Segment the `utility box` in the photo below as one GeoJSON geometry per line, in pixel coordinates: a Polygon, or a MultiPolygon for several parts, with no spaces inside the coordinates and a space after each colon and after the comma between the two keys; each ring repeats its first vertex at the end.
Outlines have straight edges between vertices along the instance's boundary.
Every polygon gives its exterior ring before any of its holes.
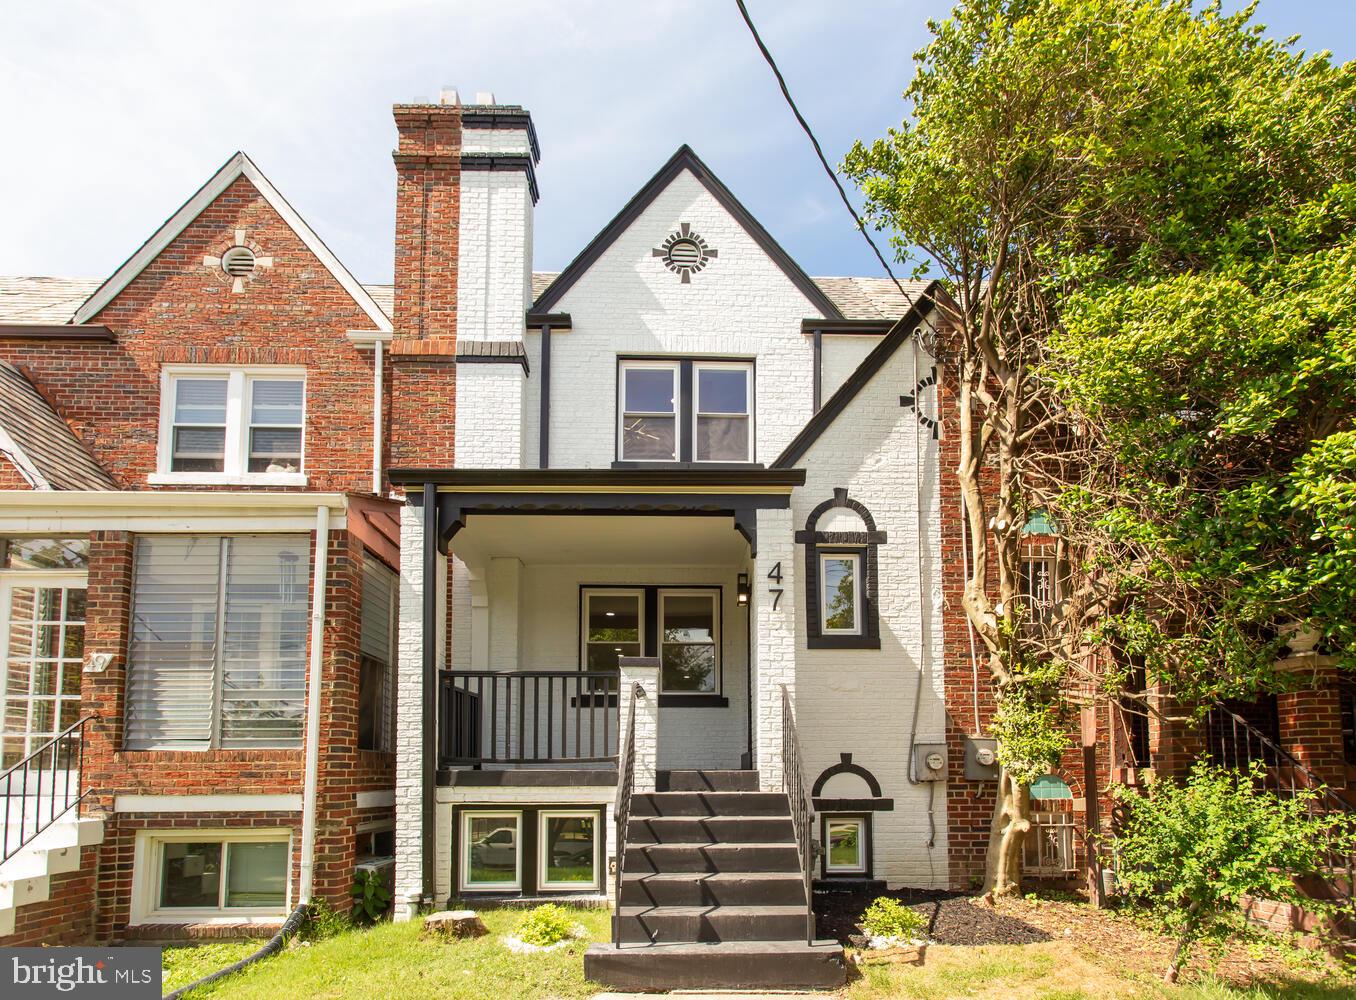
{"type": "Polygon", "coordinates": [[[914,746],[913,764],[915,781],[944,781],[947,776],[947,760],[946,745],[942,743],[919,743],[914,746]]]}
{"type": "Polygon", "coordinates": [[[999,776],[999,766],[996,755],[996,740],[987,738],[966,738],[964,749],[964,775],[967,780],[976,781],[996,781],[999,776]]]}

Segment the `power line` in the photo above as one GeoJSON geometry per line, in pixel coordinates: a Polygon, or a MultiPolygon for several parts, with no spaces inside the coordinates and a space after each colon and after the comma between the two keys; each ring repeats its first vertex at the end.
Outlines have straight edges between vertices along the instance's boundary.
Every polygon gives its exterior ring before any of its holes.
{"type": "Polygon", "coordinates": [[[802,129],[810,140],[821,164],[837,190],[843,203],[853,218],[858,230],[871,248],[883,268],[911,308],[914,304],[913,299],[895,275],[877,245],[868,232],[864,222],[850,201],[842,184],[827,159],[818,140],[794,101],[783,76],[753,22],[743,0],[736,0],[740,13],[763,57],[773,72],[786,102],[802,129]]]}

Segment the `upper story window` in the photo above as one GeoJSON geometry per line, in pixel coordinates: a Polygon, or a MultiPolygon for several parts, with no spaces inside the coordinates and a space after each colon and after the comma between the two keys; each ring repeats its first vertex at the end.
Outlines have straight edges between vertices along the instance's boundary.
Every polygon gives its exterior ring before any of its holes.
{"type": "Polygon", "coordinates": [[[618,460],[625,462],[683,462],[746,463],[754,460],[753,407],[753,362],[692,359],[636,359],[620,361],[618,384],[618,460]]]}
{"type": "Polygon", "coordinates": [[[303,437],[305,382],[302,370],[272,368],[234,369],[211,366],[189,366],[166,369],[163,380],[159,469],[152,482],[201,483],[234,482],[274,485],[303,485],[303,437]]]}

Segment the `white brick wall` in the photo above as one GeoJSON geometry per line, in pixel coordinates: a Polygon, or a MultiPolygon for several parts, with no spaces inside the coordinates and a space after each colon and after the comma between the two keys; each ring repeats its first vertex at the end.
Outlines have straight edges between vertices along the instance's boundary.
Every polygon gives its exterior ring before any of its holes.
{"type": "Polygon", "coordinates": [[[493,128],[463,128],[461,151],[465,154],[498,154],[531,156],[529,137],[526,129],[493,128]]]}
{"type": "Polygon", "coordinates": [[[458,468],[521,468],[523,464],[524,403],[526,375],[519,364],[487,363],[464,363],[457,366],[456,388],[455,459],[458,468]]]}
{"type": "MultiPolygon", "coordinates": [[[[798,624],[797,668],[798,714],[808,782],[848,752],[881,781],[883,795],[895,799],[894,811],[874,813],[875,874],[894,884],[945,886],[947,882],[945,786],[938,783],[932,800],[937,835],[933,849],[927,850],[929,787],[908,782],[910,728],[921,663],[923,682],[916,741],[943,742],[944,732],[940,574],[941,569],[938,450],[929,430],[918,425],[912,410],[901,407],[898,399],[914,385],[914,350],[905,344],[798,463],[807,470],[807,483],[793,498],[794,529],[804,528],[809,512],[841,486],[866,506],[889,541],[878,549],[881,650],[813,650],[806,648],[804,620],[798,624]],[[923,482],[923,579],[918,577],[915,443],[921,453],[923,482]]],[[[851,530],[850,519],[826,518],[820,530],[851,530]]],[[[917,359],[920,376],[934,363],[926,353],[917,359]]],[[[795,546],[798,571],[804,558],[804,546],[795,546]]],[[[804,594],[798,587],[793,599],[803,606],[804,594]]]]}
{"type": "Polygon", "coordinates": [[[408,919],[417,913],[422,894],[422,805],[424,793],[422,769],[423,709],[424,692],[422,654],[423,644],[423,511],[420,507],[406,506],[401,513],[401,559],[397,667],[398,674],[395,742],[396,760],[395,797],[395,850],[396,854],[395,919],[408,919]]]}
{"type": "Polygon", "coordinates": [[[883,340],[880,336],[861,336],[837,334],[826,334],[821,337],[821,400],[826,402],[860,364],[863,359],[883,340]]]}
{"type": "Polygon", "coordinates": [[[751,580],[754,621],[754,705],[755,757],[762,788],[769,791],[782,791],[782,687],[786,686],[794,707],[798,705],[796,664],[798,624],[801,617],[795,597],[800,571],[796,564],[791,510],[759,510],[757,516],[758,553],[751,580]],[[780,584],[769,578],[775,568],[779,568],[782,579],[780,584]],[[772,588],[781,588],[783,592],[774,604],[772,588]]]}
{"type": "Polygon", "coordinates": [[[630,749],[628,739],[634,737],[633,775],[633,792],[646,793],[655,791],[657,773],[662,745],[659,722],[661,714],[658,702],[659,686],[659,669],[655,660],[643,664],[632,662],[620,666],[620,686],[618,699],[621,741],[619,745],[618,770],[619,779],[630,749]],[[635,702],[634,733],[630,733],[631,707],[635,702]]]}
{"type": "Polygon", "coordinates": [[[774,262],[689,172],[682,172],[552,308],[572,315],[573,330],[552,333],[551,466],[559,468],[607,468],[615,458],[616,360],[619,355],[698,354],[753,358],[756,362],[756,460],[769,464],[812,415],[812,340],[800,332],[801,319],[820,314],[774,262]],[[651,252],[684,221],[720,254],[686,285],[651,252]]]}
{"type": "Polygon", "coordinates": [[[533,222],[533,209],[526,173],[519,171],[463,170],[461,174],[459,249],[457,288],[458,298],[457,336],[459,340],[521,340],[524,312],[530,301],[533,222]]]}

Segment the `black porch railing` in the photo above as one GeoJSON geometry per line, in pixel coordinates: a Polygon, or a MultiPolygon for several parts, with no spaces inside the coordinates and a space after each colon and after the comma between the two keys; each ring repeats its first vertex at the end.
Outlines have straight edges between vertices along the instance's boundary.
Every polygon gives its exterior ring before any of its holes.
{"type": "Polygon", "coordinates": [[[635,770],[635,720],[637,700],[645,696],[644,690],[638,682],[632,687],[624,740],[625,748],[621,763],[614,812],[617,848],[614,881],[613,934],[615,947],[620,949],[622,942],[622,896],[625,866],[625,857],[635,770]]]}
{"type": "Polygon", "coordinates": [[[0,832],[0,862],[10,859],[83,799],[82,783],[84,727],[95,716],[91,715],[82,718],[0,775],[4,810],[0,832]]]}
{"type": "Polygon", "coordinates": [[[618,737],[617,698],[619,679],[615,672],[567,671],[439,671],[439,767],[505,765],[606,763],[616,761],[618,737]]]}

